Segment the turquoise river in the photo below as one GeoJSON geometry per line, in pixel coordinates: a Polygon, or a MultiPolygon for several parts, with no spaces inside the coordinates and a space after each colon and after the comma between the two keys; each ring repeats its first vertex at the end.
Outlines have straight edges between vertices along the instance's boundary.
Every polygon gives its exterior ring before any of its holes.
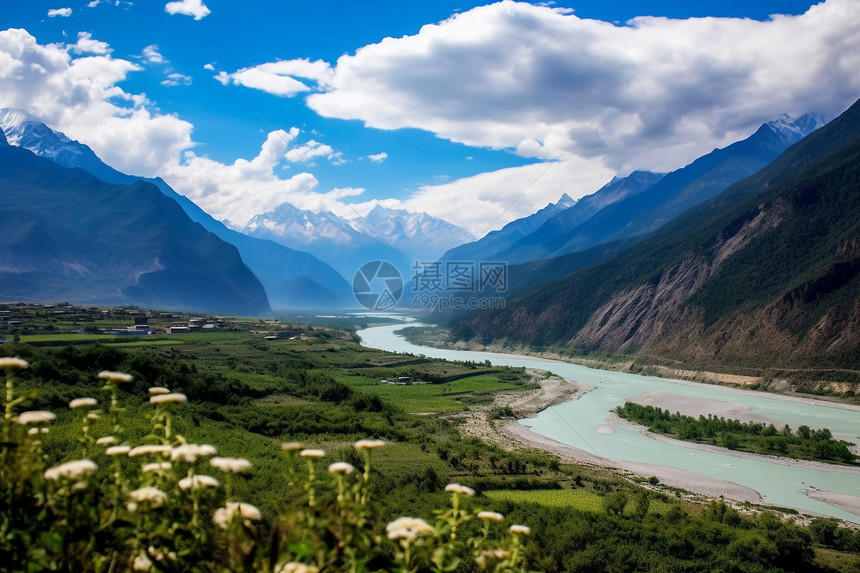
{"type": "Polygon", "coordinates": [[[613,421],[610,411],[630,397],[649,392],[668,392],[679,395],[733,403],[748,407],[752,414],[764,416],[795,428],[803,424],[813,428],[829,428],[836,437],[860,444],[860,410],[815,400],[792,400],[776,395],[591,368],[559,361],[507,354],[440,349],[409,344],[397,331],[415,323],[367,328],[358,332],[363,345],[379,349],[458,361],[490,362],[499,365],[547,370],[566,379],[596,387],[578,399],[545,409],[538,416],[520,422],[539,434],[594,455],[610,460],[672,467],[751,488],[760,494],[765,503],[860,523],[860,516],[807,496],[808,491],[816,490],[860,498],[860,474],[856,469],[837,466],[827,470],[787,465],[699,449],[681,444],[655,440],[634,429],[613,421]]]}

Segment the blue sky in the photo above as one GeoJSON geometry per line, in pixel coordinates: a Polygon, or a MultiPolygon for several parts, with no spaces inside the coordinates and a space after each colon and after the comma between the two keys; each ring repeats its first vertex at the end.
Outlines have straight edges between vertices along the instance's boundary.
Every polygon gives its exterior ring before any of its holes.
{"type": "Polygon", "coordinates": [[[0,18],[0,106],[22,107],[55,128],[93,147],[105,161],[126,172],[162,178],[216,216],[240,228],[249,218],[287,201],[312,210],[330,209],[346,217],[365,212],[376,203],[430,213],[456,223],[478,235],[554,201],[565,192],[576,198],[594,191],[613,176],[635,169],[671,170],[716,147],[749,135],[757,126],[784,113],[816,112],[832,118],[860,96],[860,11],[857,0],[829,0],[818,5],[808,0],[635,1],[575,0],[550,4],[323,0],[304,2],[272,0],[31,1],[7,3],[0,18]]]}

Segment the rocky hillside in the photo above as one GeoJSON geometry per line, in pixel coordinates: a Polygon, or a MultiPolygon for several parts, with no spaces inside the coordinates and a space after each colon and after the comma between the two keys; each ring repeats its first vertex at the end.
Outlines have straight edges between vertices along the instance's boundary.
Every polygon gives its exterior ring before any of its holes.
{"type": "Polygon", "coordinates": [[[507,340],[539,347],[552,346],[637,354],[699,366],[742,365],[779,366],[798,368],[860,368],[860,214],[860,105],[856,104],[843,115],[794,146],[768,167],[679,219],[634,248],[607,261],[541,287],[510,301],[506,309],[472,314],[453,325],[459,339],[507,340]]]}

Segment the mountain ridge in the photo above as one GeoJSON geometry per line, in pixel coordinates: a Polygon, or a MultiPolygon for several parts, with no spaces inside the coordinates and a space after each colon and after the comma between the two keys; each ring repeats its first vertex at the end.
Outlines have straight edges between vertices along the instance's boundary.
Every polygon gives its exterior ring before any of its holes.
{"type": "Polygon", "coordinates": [[[236,248],[224,242],[190,219],[178,205],[150,183],[138,182],[131,185],[110,184],[79,168],[68,169],[19,146],[0,146],[0,184],[4,189],[3,235],[0,239],[0,280],[3,300],[36,300],[107,304],[134,304],[167,309],[180,309],[259,316],[271,312],[264,288],[243,263],[236,248]]]}
{"type": "Polygon", "coordinates": [[[139,180],[149,181],[158,187],[164,195],[178,202],[189,217],[220,238],[238,248],[243,260],[262,283],[272,304],[280,308],[313,307],[338,307],[353,304],[351,287],[339,273],[309,253],[295,250],[266,240],[249,237],[231,229],[215,219],[186,197],[178,193],[160,178],[148,179],[125,174],[103,163],[89,147],[53,130],[35,118],[17,109],[0,109],[0,132],[9,131],[16,143],[65,167],[82,169],[109,183],[131,184],[139,180]]]}
{"type": "Polygon", "coordinates": [[[860,141],[860,101],[835,120],[792,146],[770,165],[672,222],[633,248],[603,262],[536,288],[511,300],[505,309],[472,313],[452,325],[456,339],[506,340],[538,347],[555,346],[591,351],[647,354],[650,358],[711,367],[738,365],[817,367],[848,365],[856,368],[860,339],[854,333],[860,323],[860,141]]]}
{"type": "Polygon", "coordinates": [[[791,144],[820,124],[820,120],[811,113],[795,119],[785,115],[763,125],[749,137],[704,155],[684,167],[667,174],[657,182],[638,193],[631,194],[604,207],[574,227],[554,236],[540,237],[530,243],[527,237],[521,244],[501,255],[515,262],[548,258],[586,249],[602,243],[646,235],[690,208],[719,194],[733,183],[751,175],[771,162],[791,144]]]}

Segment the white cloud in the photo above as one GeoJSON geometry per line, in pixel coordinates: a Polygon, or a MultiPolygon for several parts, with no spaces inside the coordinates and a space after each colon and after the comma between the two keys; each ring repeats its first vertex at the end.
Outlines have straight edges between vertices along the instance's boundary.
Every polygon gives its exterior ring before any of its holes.
{"type": "MultiPolygon", "coordinates": [[[[269,133],[257,156],[251,160],[237,159],[231,164],[226,164],[186,151],[184,163],[167,166],[163,172],[164,179],[179,192],[183,193],[208,212],[238,228],[245,226],[254,215],[272,210],[283,203],[288,202],[302,209],[319,210],[343,209],[340,198],[360,195],[364,190],[352,188],[336,189],[322,193],[317,191],[318,181],[312,174],[304,172],[287,179],[278,178],[274,172],[275,168],[291,155],[288,149],[300,132],[296,127],[289,131],[277,130],[269,133]]],[[[327,147],[312,141],[310,154],[327,147]]],[[[307,144],[301,148],[307,150],[307,144]]]]}
{"type": "Polygon", "coordinates": [[[112,52],[107,43],[95,40],[93,40],[91,34],[87,32],[79,32],[76,44],[69,47],[69,49],[78,54],[89,53],[99,55],[105,55],[112,52]]]}
{"type": "MultiPolygon", "coordinates": [[[[339,58],[314,89],[298,81],[290,90],[269,82],[242,82],[225,73],[233,82],[284,96],[305,94],[308,106],[326,117],[360,120],[368,126],[383,129],[420,128],[445,139],[478,147],[513,150],[520,156],[559,161],[523,195],[539,165],[488,173],[443,185],[423,187],[402,204],[455,222],[478,234],[500,212],[495,229],[517,215],[529,213],[567,192],[575,198],[594,191],[613,176],[638,168],[666,171],[681,167],[701,155],[751,134],[759,125],[784,113],[817,112],[830,117],[842,112],[860,93],[860,1],[828,0],[797,16],[776,15],[765,21],[729,18],[673,19],[641,17],[621,26],[579,18],[566,10],[505,1],[471,10],[402,38],[388,38],[339,58]]],[[[265,71],[276,62],[242,70],[265,71]]]]}
{"type": "Polygon", "coordinates": [[[169,73],[166,80],[161,81],[161,85],[170,87],[182,85],[191,85],[193,79],[189,76],[178,73],[169,73]]]}
{"type": "Polygon", "coordinates": [[[73,10],[69,6],[64,8],[54,9],[48,9],[47,16],[51,18],[56,17],[67,17],[71,16],[73,10]]]}
{"type": "Polygon", "coordinates": [[[91,0],[93,1],[89,2],[87,6],[90,8],[93,8],[97,6],[101,3],[101,0],[91,0]]]}
{"type": "Polygon", "coordinates": [[[784,113],[816,112],[831,117],[843,111],[860,93],[860,1],[828,0],[797,16],[776,15],[765,21],[731,18],[672,19],[641,16],[622,26],[578,18],[570,10],[509,1],[478,7],[421,29],[416,35],[385,39],[339,58],[334,67],[318,60],[311,71],[295,69],[312,63],[307,60],[278,61],[218,75],[218,81],[250,87],[284,97],[304,95],[308,106],[324,117],[363,121],[367,126],[382,129],[419,128],[445,139],[477,147],[511,150],[524,157],[558,161],[547,173],[524,193],[539,165],[505,170],[436,186],[425,186],[403,203],[455,222],[477,233],[500,212],[495,229],[517,215],[533,212],[566,192],[575,198],[594,191],[615,175],[638,169],[671,171],[710,151],[750,135],[759,125],[784,113]],[[510,209],[508,205],[518,193],[522,195],[510,209]]]}
{"type": "Polygon", "coordinates": [[[142,52],[141,58],[148,63],[153,64],[164,64],[168,63],[166,59],[160,53],[156,44],[145,46],[142,52]]]}
{"type": "Polygon", "coordinates": [[[165,164],[177,161],[181,151],[193,146],[190,124],[173,115],[159,114],[149,110],[150,103],[144,95],[127,93],[116,85],[131,73],[140,70],[139,66],[126,60],[112,58],[109,54],[74,57],[72,47],[57,44],[41,45],[25,29],[0,30],[0,107],[18,107],[34,115],[50,126],[90,146],[105,162],[122,171],[145,176],[156,176],[165,164]]]}
{"type": "Polygon", "coordinates": [[[385,205],[417,212],[426,212],[434,216],[461,226],[478,237],[492,230],[500,228],[511,220],[529,215],[551,202],[556,202],[565,191],[571,196],[594,192],[609,181],[615,174],[614,170],[582,158],[572,158],[556,162],[540,163],[488,172],[446,183],[422,186],[406,199],[385,205]]]}
{"type": "Polygon", "coordinates": [[[215,78],[224,85],[231,83],[260,90],[282,97],[291,97],[304,92],[308,92],[313,89],[310,84],[315,84],[323,88],[329,86],[332,76],[332,70],[328,63],[321,60],[313,61],[306,59],[296,59],[273,62],[251,67],[243,68],[231,74],[222,71],[215,78]],[[305,83],[297,78],[311,81],[305,83]]]}
{"type": "Polygon", "coordinates": [[[374,163],[382,163],[388,158],[388,154],[385,152],[381,152],[377,154],[367,155],[367,159],[374,163]]]}
{"type": "Polygon", "coordinates": [[[286,159],[291,162],[298,163],[310,163],[313,158],[320,157],[331,157],[335,154],[333,149],[330,145],[323,144],[314,140],[311,140],[301,146],[290,149],[286,154],[286,159]]]}
{"type": "Polygon", "coordinates": [[[215,68],[213,64],[212,63],[208,63],[204,65],[203,68],[209,71],[215,71],[215,68]]]}
{"type": "Polygon", "coordinates": [[[165,5],[165,11],[172,15],[178,14],[190,16],[193,16],[195,20],[200,20],[210,14],[211,12],[207,6],[200,0],[182,0],[170,2],[165,5]]]}
{"type": "Polygon", "coordinates": [[[860,75],[853,72],[860,64],[860,3],[852,0],[829,0],[798,16],[775,16],[766,21],[719,18],[676,20],[649,17],[637,18],[624,27],[579,18],[568,11],[507,1],[473,9],[438,24],[424,26],[418,34],[368,45],[338,60],[328,90],[307,96],[308,105],[323,116],[364,121],[368,126],[385,129],[422,128],[450,140],[480,147],[509,148],[526,157],[553,158],[558,156],[592,158],[621,171],[640,167],[663,170],[676,168],[711,149],[750,134],[757,126],[783,113],[817,112],[832,115],[844,110],[860,93],[860,75]]]}

